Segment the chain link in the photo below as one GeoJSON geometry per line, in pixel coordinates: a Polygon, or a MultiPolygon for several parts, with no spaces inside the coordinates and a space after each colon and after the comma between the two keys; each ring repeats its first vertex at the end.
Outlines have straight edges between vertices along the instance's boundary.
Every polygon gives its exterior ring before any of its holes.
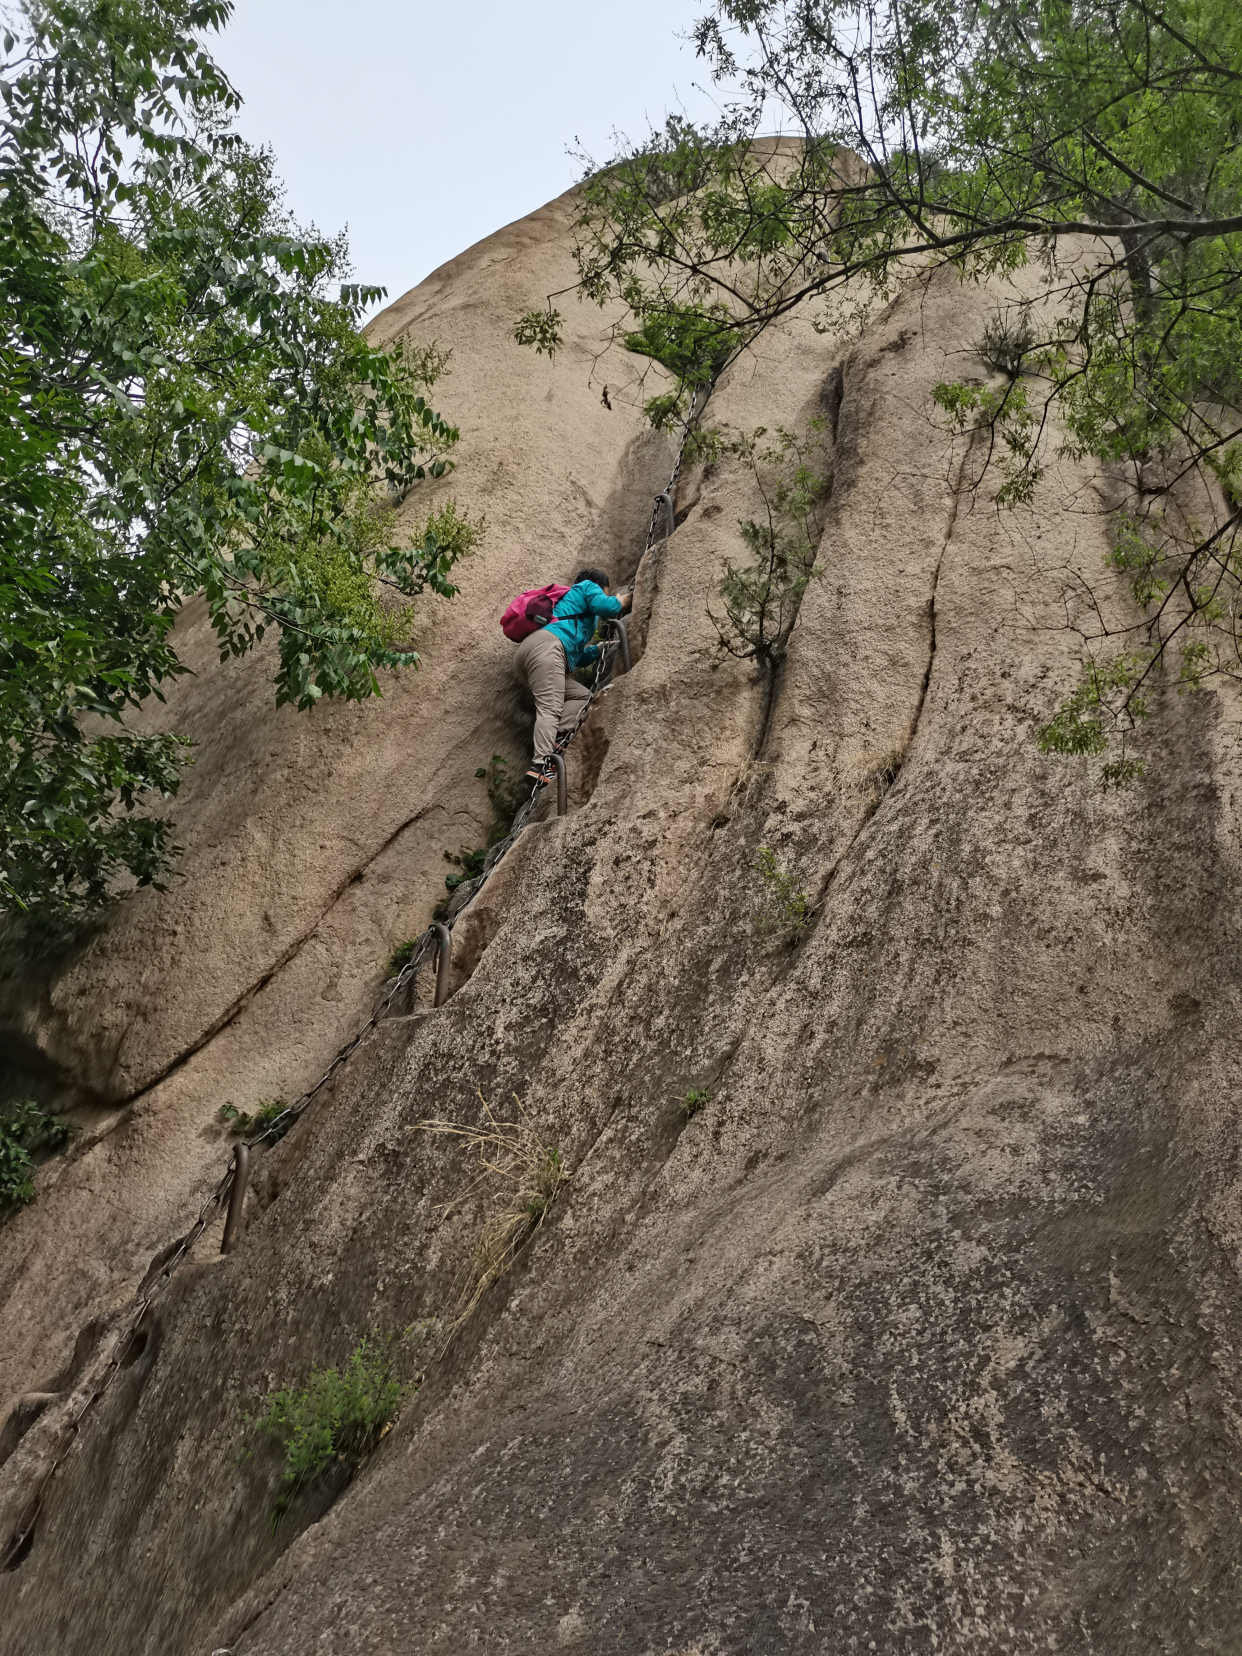
{"type": "MultiPolygon", "coordinates": [[[[117,1335],[111,1354],[81,1404],[62,1429],[56,1448],[0,1556],[0,1570],[8,1569],[20,1559],[25,1544],[34,1531],[48,1487],[75,1444],[85,1417],[105,1394],[120,1370],[150,1309],[211,1222],[215,1211],[226,1206],[236,1174],[236,1157],[202,1205],[193,1225],[153,1276],[140,1288],[125,1326],[117,1335]]],[[[367,1021],[349,1042],[341,1048],[313,1086],[244,1143],[252,1149],[284,1134],[299,1119],[337,1070],[344,1065],[386,1014],[397,994],[416,974],[428,950],[432,934],[430,930],[422,935],[409,961],[401,969],[367,1021]]]]}
{"type": "MultiPolygon", "coordinates": [[[[665,491],[671,502],[683,461],[685,448],[694,427],[715,388],[714,378],[706,387],[695,391],[682,430],[682,435],[673,467],[665,491]]],[[[651,551],[656,538],[656,530],[660,514],[662,495],[657,495],[654,500],[644,548],[644,554],[651,551]]]]}

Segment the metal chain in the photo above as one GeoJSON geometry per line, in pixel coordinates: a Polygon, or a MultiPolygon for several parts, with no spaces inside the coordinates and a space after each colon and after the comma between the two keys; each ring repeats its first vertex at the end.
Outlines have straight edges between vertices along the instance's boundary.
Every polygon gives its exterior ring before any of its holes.
{"type": "Polygon", "coordinates": [[[416,948],[394,978],[387,993],[358,1032],[337,1053],[315,1084],[266,1125],[264,1131],[243,1141],[248,1148],[254,1148],[269,1140],[283,1136],[301,1116],[338,1069],[349,1061],[355,1051],[384,1017],[397,994],[416,974],[427,952],[433,934],[430,929],[418,939],[416,948]]]}
{"type": "MultiPolygon", "coordinates": [[[[673,492],[679,476],[686,446],[692,431],[715,387],[715,378],[707,386],[695,391],[683,426],[681,440],[665,492],[672,501],[673,492]]],[[[654,502],[644,547],[644,554],[650,551],[655,541],[662,495],[656,495],[654,502]]]]}
{"type": "MultiPolygon", "coordinates": [[[[165,1262],[136,1295],[128,1324],[116,1339],[111,1355],[74,1416],[65,1424],[53,1457],[40,1479],[0,1557],[0,1571],[15,1565],[36,1525],[48,1487],[75,1444],[85,1418],[104,1395],[119,1372],[150,1309],[231,1193],[237,1167],[235,1157],[202,1205],[193,1225],[165,1262]]],[[[250,1150],[283,1136],[302,1116],[338,1069],[347,1063],[372,1030],[384,1019],[396,996],[416,974],[427,953],[434,932],[429,928],[418,940],[416,948],[366,1022],[337,1053],[316,1082],[253,1136],[241,1141],[250,1150]]],[[[481,874],[470,884],[467,901],[447,923],[450,930],[527,826],[545,790],[541,781],[518,811],[507,836],[489,854],[481,874]]],[[[606,642],[598,659],[588,697],[557,749],[562,753],[571,745],[599,695],[610,686],[606,678],[617,646],[606,642]]],[[[683,433],[666,491],[670,499],[681,469],[685,448],[698,413],[700,392],[696,391],[683,427],[683,433]]],[[[653,547],[661,497],[656,497],[644,547],[644,556],[653,547]]],[[[714,387],[714,380],[703,393],[704,407],[714,387]]]]}
{"type": "MultiPolygon", "coordinates": [[[[227,1202],[236,1173],[236,1157],[202,1205],[193,1225],[153,1277],[138,1291],[128,1323],[116,1339],[111,1356],[78,1409],[64,1427],[55,1450],[0,1557],[0,1571],[10,1568],[18,1559],[37,1522],[48,1486],[73,1448],[86,1415],[104,1395],[120,1371],[149,1310],[211,1222],[213,1214],[227,1202]]],[[[414,952],[393,980],[389,990],[357,1034],[339,1050],[315,1084],[271,1121],[261,1133],[242,1141],[251,1149],[287,1131],[306,1110],[339,1067],[344,1065],[385,1015],[397,993],[413,978],[425,957],[432,934],[430,930],[421,937],[414,952]]]]}

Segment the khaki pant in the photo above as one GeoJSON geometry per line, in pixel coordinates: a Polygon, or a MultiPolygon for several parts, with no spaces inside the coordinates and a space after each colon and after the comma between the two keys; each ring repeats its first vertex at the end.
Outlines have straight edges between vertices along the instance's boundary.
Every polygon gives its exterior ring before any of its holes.
{"type": "Polygon", "coordinates": [[[576,721],[583,703],[589,699],[589,689],[567,674],[564,648],[558,636],[544,628],[531,633],[518,645],[515,661],[516,677],[532,692],[536,707],[534,734],[534,758],[536,765],[552,754],[558,730],[572,726],[576,721]]]}

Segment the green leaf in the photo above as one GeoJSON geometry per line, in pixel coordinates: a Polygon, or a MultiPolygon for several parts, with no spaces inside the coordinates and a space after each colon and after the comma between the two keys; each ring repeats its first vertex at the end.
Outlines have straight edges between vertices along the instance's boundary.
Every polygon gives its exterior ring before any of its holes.
{"type": "Polygon", "coordinates": [[[425,395],[445,364],[443,352],[376,348],[358,330],[359,313],[381,290],[339,282],[348,258],[344,243],[302,233],[284,211],[270,155],[249,149],[226,124],[239,101],[199,37],[228,16],[226,0],[48,1],[33,15],[22,57],[1,82],[8,172],[0,200],[0,253],[7,281],[0,299],[0,512],[0,909],[67,927],[136,884],[160,887],[178,848],[160,802],[175,797],[189,744],[129,730],[127,720],[183,671],[171,630],[185,595],[203,593],[223,661],[242,656],[273,632],[277,640],[276,701],[306,708],[325,698],[378,695],[381,671],[417,666],[409,604],[380,602],[375,581],[452,596],[448,573],[470,540],[399,545],[389,492],[447,472],[458,434],[425,395]],[[60,230],[63,205],[77,217],[72,248],[60,230]]]}

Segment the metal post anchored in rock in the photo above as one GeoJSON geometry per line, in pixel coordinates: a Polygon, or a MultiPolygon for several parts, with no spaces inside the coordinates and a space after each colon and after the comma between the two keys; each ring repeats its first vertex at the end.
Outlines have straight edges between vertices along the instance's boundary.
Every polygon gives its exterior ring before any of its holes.
{"type": "Polygon", "coordinates": [[[557,814],[559,818],[565,816],[567,811],[567,779],[565,763],[563,756],[559,754],[554,754],[551,759],[555,769],[557,781],[557,814]]]}
{"type": "Polygon", "coordinates": [[[233,1178],[221,1247],[222,1255],[231,1252],[236,1242],[240,1226],[249,1176],[251,1153],[248,1144],[242,1143],[235,1146],[233,1161],[233,1178]]]}
{"type": "Polygon", "coordinates": [[[665,509],[667,523],[666,538],[671,537],[675,531],[675,517],[672,497],[670,491],[663,491],[656,498],[657,503],[663,503],[665,509]]]}
{"type": "Polygon", "coordinates": [[[433,1005],[437,1008],[443,1005],[448,996],[452,953],[452,939],[450,929],[442,923],[434,923],[430,929],[436,938],[439,946],[439,956],[433,1005]]]}
{"type": "Polygon", "coordinates": [[[616,630],[618,650],[623,672],[628,673],[631,665],[627,626],[623,618],[617,617],[612,620],[616,630]]]}

